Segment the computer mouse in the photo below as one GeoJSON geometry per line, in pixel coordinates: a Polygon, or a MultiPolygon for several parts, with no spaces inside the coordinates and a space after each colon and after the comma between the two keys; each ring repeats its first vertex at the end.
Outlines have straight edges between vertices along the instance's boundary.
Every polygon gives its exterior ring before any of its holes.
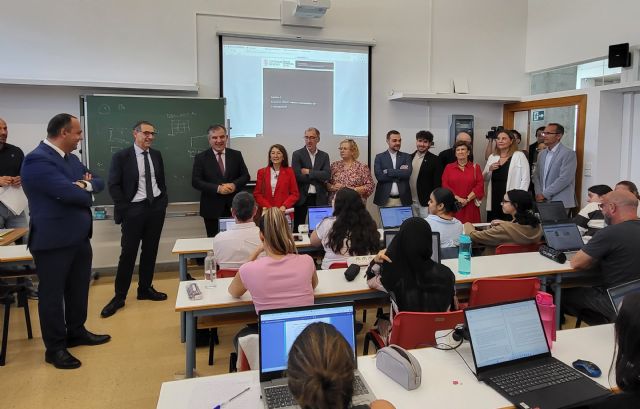
{"type": "Polygon", "coordinates": [[[596,378],[601,376],[602,372],[598,366],[592,362],[584,360],[578,359],[572,363],[574,368],[588,376],[596,378]]]}

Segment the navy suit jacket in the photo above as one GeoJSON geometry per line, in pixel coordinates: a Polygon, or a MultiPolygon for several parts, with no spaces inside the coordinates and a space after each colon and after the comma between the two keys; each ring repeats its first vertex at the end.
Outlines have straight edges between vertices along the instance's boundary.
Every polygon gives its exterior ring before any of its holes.
{"type": "MultiPolygon", "coordinates": [[[[83,178],[84,174],[90,172],[74,154],[67,155],[67,159],[62,158],[56,150],[41,142],[38,147],[26,156],[23,163],[21,173],[22,185],[29,202],[30,216],[30,231],[28,247],[33,251],[47,250],[76,245],[91,237],[92,231],[92,216],[90,208],[93,202],[92,193],[77,186],[74,182],[83,178]]],[[[91,182],[94,193],[98,193],[104,189],[104,181],[98,176],[93,173],[91,182]]]]}
{"type": "Polygon", "coordinates": [[[393,182],[397,183],[400,197],[403,206],[407,206],[412,204],[412,200],[409,181],[412,170],[412,160],[411,155],[401,152],[397,152],[396,165],[394,169],[390,153],[387,149],[386,151],[376,155],[374,163],[374,172],[378,182],[375,190],[374,203],[379,206],[384,206],[387,202],[389,198],[393,182]],[[407,165],[407,169],[401,169],[402,165],[407,165]]]}
{"type": "MultiPolygon", "coordinates": [[[[110,195],[114,203],[114,220],[117,225],[122,222],[123,213],[130,205],[138,189],[139,175],[138,167],[134,147],[132,146],[117,152],[113,155],[109,172],[108,185],[110,195]]],[[[155,200],[161,200],[165,207],[168,203],[167,190],[165,181],[164,166],[161,154],[158,150],[149,149],[151,161],[153,165],[156,182],[162,194],[155,200]]]]}
{"type": "Polygon", "coordinates": [[[302,205],[305,203],[310,185],[316,186],[316,205],[328,204],[328,194],[326,186],[326,182],[331,178],[330,161],[329,155],[325,152],[317,150],[313,167],[311,162],[311,158],[306,146],[293,152],[292,159],[292,166],[297,180],[300,197],[297,204],[302,205]],[[300,172],[302,168],[310,169],[310,173],[305,175],[300,172]]]}

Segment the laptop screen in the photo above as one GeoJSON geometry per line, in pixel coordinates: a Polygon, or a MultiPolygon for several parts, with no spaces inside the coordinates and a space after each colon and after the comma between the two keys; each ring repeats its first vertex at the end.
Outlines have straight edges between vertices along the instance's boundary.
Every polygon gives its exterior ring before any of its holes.
{"type": "Polygon", "coordinates": [[[279,374],[287,368],[288,354],[294,341],[307,325],[316,322],[324,322],[333,325],[345,338],[352,347],[354,359],[356,355],[356,340],[354,326],[354,307],[352,303],[341,303],[282,309],[261,311],[259,319],[260,329],[260,369],[261,381],[282,376],[267,376],[271,373],[279,374]]]}
{"type": "Polygon", "coordinates": [[[309,231],[316,231],[318,224],[325,218],[333,216],[333,208],[330,206],[321,206],[316,207],[308,207],[308,217],[309,231]]]}
{"type": "Polygon", "coordinates": [[[219,220],[219,231],[221,232],[229,230],[236,224],[234,218],[222,218],[220,219],[219,220]]]}
{"type": "Polygon", "coordinates": [[[636,280],[617,286],[607,289],[609,296],[613,306],[614,310],[618,313],[621,305],[625,296],[630,293],[640,292],[640,280],[636,280]]]}
{"type": "Polygon", "coordinates": [[[568,218],[567,212],[562,201],[552,201],[550,202],[543,202],[537,203],[537,207],[541,222],[556,221],[569,219],[568,218]]]}
{"type": "Polygon", "coordinates": [[[583,241],[576,224],[574,223],[560,223],[562,224],[543,225],[544,235],[548,246],[549,246],[559,251],[577,251],[583,247],[583,241]]]}
{"type": "Polygon", "coordinates": [[[411,206],[399,206],[395,207],[380,207],[380,215],[383,227],[383,229],[394,228],[400,227],[403,221],[413,216],[411,206]]]}
{"type": "MultiPolygon", "coordinates": [[[[440,236],[440,232],[432,232],[432,255],[431,259],[435,262],[440,264],[441,259],[440,236]]],[[[398,231],[394,230],[392,231],[384,231],[385,248],[388,248],[390,244],[395,237],[398,231]]]]}
{"type": "Polygon", "coordinates": [[[549,353],[547,341],[537,307],[534,299],[468,309],[464,311],[475,363],[478,372],[491,366],[510,362],[521,359],[549,353]]]}

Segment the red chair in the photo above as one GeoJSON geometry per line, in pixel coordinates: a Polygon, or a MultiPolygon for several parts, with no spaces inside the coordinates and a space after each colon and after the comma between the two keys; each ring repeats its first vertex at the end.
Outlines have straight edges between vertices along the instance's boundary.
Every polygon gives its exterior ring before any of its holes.
{"type": "Polygon", "coordinates": [[[473,282],[471,289],[468,306],[471,307],[530,298],[534,298],[537,294],[540,288],[540,282],[538,278],[533,277],[531,278],[515,278],[493,279],[480,279],[473,282]]]}
{"type": "MultiPolygon", "coordinates": [[[[452,330],[459,324],[464,324],[464,316],[463,311],[459,311],[430,313],[428,312],[399,312],[394,316],[389,344],[395,344],[407,349],[412,349],[424,347],[431,347],[436,345],[435,332],[442,330],[452,330]]],[[[367,356],[369,343],[372,342],[377,349],[386,345],[376,330],[372,329],[366,334],[363,353],[367,356]]]]}
{"type": "Polygon", "coordinates": [[[238,269],[219,269],[217,272],[217,278],[222,278],[235,277],[238,271],[238,269]]]}
{"type": "Polygon", "coordinates": [[[536,243],[524,245],[512,243],[508,243],[502,244],[496,247],[495,252],[496,255],[505,254],[509,254],[531,252],[538,252],[539,248],[543,243],[538,242],[540,243],[536,243]]]}
{"type": "Polygon", "coordinates": [[[330,263],[329,269],[334,269],[347,268],[348,266],[347,262],[335,262],[331,264],[330,263]]]}

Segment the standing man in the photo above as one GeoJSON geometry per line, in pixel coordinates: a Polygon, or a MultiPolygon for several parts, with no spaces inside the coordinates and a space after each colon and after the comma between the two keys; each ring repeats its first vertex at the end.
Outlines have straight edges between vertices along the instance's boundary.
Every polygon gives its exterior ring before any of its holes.
{"type": "MultiPolygon", "coordinates": [[[[439,153],[439,157],[443,168],[450,163],[456,162],[455,152],[455,148],[452,147],[439,153]]],[[[472,139],[471,135],[465,132],[461,132],[456,135],[455,142],[462,141],[466,142],[469,147],[472,147],[472,139]]],[[[468,160],[473,162],[473,153],[471,150],[468,160]]]]}
{"type": "Polygon", "coordinates": [[[152,283],[159,242],[164,222],[168,200],[163,161],[161,153],[151,147],[157,133],[153,124],[142,120],[133,127],[134,146],[116,152],[112,157],[108,183],[109,191],[114,203],[114,219],[116,224],[121,224],[121,251],[115,281],[115,297],[101,310],[101,316],[105,318],[110,316],[125,305],[125,300],[130,286],[139,246],[141,247],[137,300],[163,301],[167,299],[167,294],[154,290],[152,283]]]}
{"type": "Polygon", "coordinates": [[[293,152],[292,159],[292,165],[300,193],[300,197],[294,208],[294,231],[298,231],[298,226],[305,223],[309,206],[328,205],[328,193],[326,187],[326,182],[331,178],[329,155],[325,152],[321,151],[316,147],[320,140],[320,133],[318,129],[311,127],[306,130],[304,136],[305,146],[302,148],[293,152]]]}
{"type": "Polygon", "coordinates": [[[544,137],[542,134],[546,127],[542,126],[537,129],[535,134],[536,140],[529,146],[528,155],[528,159],[531,169],[531,173],[533,173],[533,169],[534,165],[537,161],[538,157],[538,145],[544,142],[544,137]]]}
{"type": "Polygon", "coordinates": [[[428,151],[433,144],[433,135],[430,131],[421,130],[416,135],[416,151],[411,155],[412,159],[412,172],[410,178],[410,184],[412,199],[412,207],[414,215],[421,217],[427,217],[429,213],[428,208],[428,204],[431,193],[434,189],[440,187],[441,183],[443,168],[439,157],[428,151]]]}
{"type": "Polygon", "coordinates": [[[535,192],[535,198],[537,202],[550,201],[562,201],[567,211],[575,206],[576,202],[575,197],[575,181],[577,162],[576,155],[574,151],[565,146],[560,142],[564,134],[564,127],[556,123],[551,123],[547,125],[542,133],[546,147],[539,155],[537,165],[534,173],[533,180],[535,192]]]}
{"type": "Polygon", "coordinates": [[[38,306],[42,336],[46,347],[45,361],[60,369],[71,369],[80,367],[82,363],[66,350],[79,345],[99,345],[109,341],[111,336],[94,334],[85,329],[92,258],[92,250],[90,240],[92,232],[92,192],[101,192],[105,186],[103,180],[89,171],[72,152],[82,138],[82,129],[77,118],[68,114],[58,114],[50,120],[47,129],[47,138],[25,158],[22,168],[21,179],[29,204],[31,219],[31,232],[28,245],[34,259],[39,280],[39,299],[38,306]]]}
{"type": "MultiPolygon", "coordinates": [[[[16,146],[6,143],[8,136],[8,129],[6,121],[0,118],[0,192],[4,190],[3,188],[19,188],[21,184],[20,170],[24,157],[22,150],[16,146]]],[[[28,226],[26,216],[24,211],[16,215],[0,200],[0,228],[16,228],[28,226]]]]}
{"type": "Polygon", "coordinates": [[[374,163],[374,172],[378,183],[375,190],[374,203],[379,206],[410,206],[412,202],[409,180],[412,170],[412,162],[411,155],[399,151],[401,147],[401,135],[397,130],[392,130],[387,133],[386,139],[388,146],[388,150],[376,155],[374,163]]]}
{"type": "Polygon", "coordinates": [[[219,217],[230,217],[232,201],[237,192],[244,188],[250,177],[241,152],[226,147],[228,138],[225,126],[217,124],[209,127],[208,132],[208,140],[211,148],[199,153],[194,160],[192,175],[192,186],[201,192],[200,209],[200,214],[204,221],[208,237],[213,237],[219,232],[219,217]]]}

